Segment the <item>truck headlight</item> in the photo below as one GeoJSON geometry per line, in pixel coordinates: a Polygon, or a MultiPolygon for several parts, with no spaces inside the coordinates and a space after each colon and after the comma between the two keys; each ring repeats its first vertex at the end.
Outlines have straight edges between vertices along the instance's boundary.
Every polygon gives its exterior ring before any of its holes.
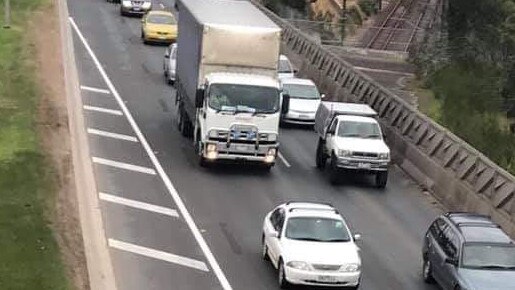
{"type": "Polygon", "coordinates": [[[341,149],[339,150],[338,151],[338,155],[341,157],[347,157],[351,156],[351,151],[349,150],[345,150],[341,149]]]}
{"type": "Polygon", "coordinates": [[[126,7],[130,7],[131,5],[131,1],[125,0],[122,1],[122,6],[126,7]]]}
{"type": "Polygon", "coordinates": [[[266,154],[264,162],[265,161],[267,163],[273,163],[275,160],[275,158],[277,151],[275,148],[269,148],[266,154]]]}
{"type": "Polygon", "coordinates": [[[342,265],[339,270],[341,272],[356,272],[360,270],[360,265],[356,263],[352,263],[350,264],[342,265]]]}
{"type": "Polygon", "coordinates": [[[291,261],[286,264],[287,266],[295,269],[308,271],[311,270],[311,269],[308,263],[300,261],[291,261]]]}
{"type": "Polygon", "coordinates": [[[206,146],[206,158],[211,160],[216,159],[218,154],[217,152],[217,148],[216,144],[212,144],[208,143],[206,146]]]}
{"type": "Polygon", "coordinates": [[[259,139],[268,141],[273,142],[277,141],[277,134],[269,133],[260,133],[259,135],[259,139]]]}
{"type": "Polygon", "coordinates": [[[388,152],[384,153],[381,153],[377,156],[379,156],[379,159],[389,159],[389,157],[390,157],[388,152]]]}

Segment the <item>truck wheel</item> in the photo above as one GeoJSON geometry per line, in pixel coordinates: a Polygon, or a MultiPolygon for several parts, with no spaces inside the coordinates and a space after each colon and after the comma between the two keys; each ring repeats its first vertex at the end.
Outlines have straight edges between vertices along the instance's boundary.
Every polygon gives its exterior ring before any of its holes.
{"type": "Polygon", "coordinates": [[[179,109],[179,120],[178,124],[179,130],[182,136],[187,137],[188,137],[187,126],[187,122],[186,118],[187,118],[183,110],[181,109],[179,109]]]}
{"type": "Polygon", "coordinates": [[[376,173],[375,183],[377,187],[382,189],[386,187],[387,182],[388,178],[388,172],[386,171],[381,171],[376,173]]]}
{"type": "Polygon", "coordinates": [[[200,140],[200,135],[197,131],[197,136],[195,144],[195,152],[197,156],[198,160],[198,164],[202,167],[206,167],[207,165],[205,157],[202,154],[202,144],[200,140]]]}
{"type": "Polygon", "coordinates": [[[331,156],[330,167],[330,173],[329,171],[330,176],[329,176],[331,184],[336,185],[339,183],[340,176],[339,175],[339,171],[337,165],[337,157],[336,157],[333,152],[331,156]]]}
{"type": "Polygon", "coordinates": [[[323,141],[319,140],[318,142],[316,154],[316,167],[321,170],[323,170],[325,167],[327,158],[324,156],[323,149],[323,141]]]}

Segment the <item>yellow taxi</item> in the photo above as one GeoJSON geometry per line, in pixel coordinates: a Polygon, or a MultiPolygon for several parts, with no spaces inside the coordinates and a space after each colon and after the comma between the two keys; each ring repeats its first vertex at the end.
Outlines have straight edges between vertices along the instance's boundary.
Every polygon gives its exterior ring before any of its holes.
{"type": "Polygon", "coordinates": [[[141,37],[144,43],[156,42],[161,43],[171,43],[176,41],[177,37],[177,22],[173,14],[169,12],[165,11],[150,11],[141,19],[142,25],[141,37]]]}

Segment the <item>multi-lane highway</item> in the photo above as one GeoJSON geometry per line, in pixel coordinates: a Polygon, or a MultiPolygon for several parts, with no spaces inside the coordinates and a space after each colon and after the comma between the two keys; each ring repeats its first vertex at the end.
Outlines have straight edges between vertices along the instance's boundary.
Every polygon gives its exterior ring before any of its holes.
{"type": "MultiPolygon", "coordinates": [[[[424,231],[439,211],[430,197],[424,194],[395,166],[385,191],[374,188],[372,180],[365,177],[349,177],[347,182],[336,187],[329,184],[327,176],[316,169],[314,163],[316,136],[312,130],[305,128],[283,128],[280,133],[281,149],[283,157],[269,174],[251,167],[235,166],[219,166],[209,169],[200,168],[196,163],[191,143],[177,132],[175,120],[174,89],[166,84],[162,72],[164,46],[144,46],[140,39],[140,22],[138,18],[119,17],[119,7],[101,0],[68,0],[77,64],[82,90],[82,99],[91,152],[116,281],[120,289],[277,289],[276,274],[271,265],[262,260],[260,254],[261,225],[264,215],[277,204],[289,200],[327,201],[337,207],[349,222],[353,230],[364,235],[360,243],[364,272],[362,290],[436,289],[423,283],[420,277],[421,264],[420,249],[424,231]]],[[[172,7],[172,1],[154,2],[154,8],[172,7]]]]}

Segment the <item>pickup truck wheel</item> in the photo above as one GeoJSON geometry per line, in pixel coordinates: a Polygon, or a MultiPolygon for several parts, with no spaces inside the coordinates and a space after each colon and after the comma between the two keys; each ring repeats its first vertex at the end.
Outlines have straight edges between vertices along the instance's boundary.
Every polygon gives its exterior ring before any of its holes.
{"type": "Polygon", "coordinates": [[[375,184],[376,182],[376,187],[381,188],[381,189],[385,188],[387,183],[388,177],[388,172],[386,171],[381,171],[376,173],[375,184]]]}
{"type": "Polygon", "coordinates": [[[316,167],[321,170],[323,170],[325,167],[327,158],[324,156],[323,149],[323,142],[319,140],[318,142],[316,154],[316,167]]]}
{"type": "Polygon", "coordinates": [[[339,172],[337,165],[337,157],[333,154],[331,155],[330,168],[330,183],[334,185],[337,185],[339,182],[339,177],[340,179],[339,172]]]}
{"type": "Polygon", "coordinates": [[[430,284],[434,283],[434,280],[432,272],[432,266],[430,262],[426,256],[423,261],[422,274],[424,282],[430,284]]]}

